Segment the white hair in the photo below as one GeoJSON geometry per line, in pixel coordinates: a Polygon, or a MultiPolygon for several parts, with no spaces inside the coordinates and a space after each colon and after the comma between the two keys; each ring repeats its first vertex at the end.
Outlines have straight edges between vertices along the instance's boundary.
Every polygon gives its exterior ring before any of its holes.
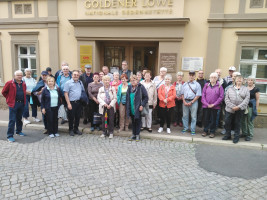
{"type": "Polygon", "coordinates": [[[66,68],[69,69],[69,66],[67,65],[63,66],[62,65],[62,69],[66,68]]]}
{"type": "Polygon", "coordinates": [[[162,68],[161,66],[160,71],[166,71],[167,73],[167,68],[163,67],[162,68]]]}
{"type": "Polygon", "coordinates": [[[33,69],[28,68],[24,69],[24,71],[25,73],[29,71],[32,72],[32,70],[33,69]]]}
{"type": "Polygon", "coordinates": [[[67,62],[63,61],[61,64],[62,68],[64,66],[68,66],[69,64],[67,62]]]}
{"type": "Polygon", "coordinates": [[[119,75],[119,73],[120,72],[116,71],[114,72],[113,73],[113,77],[115,75],[119,75]]]}
{"type": "Polygon", "coordinates": [[[176,76],[184,76],[184,73],[180,71],[178,72],[177,72],[176,76]]]}
{"type": "Polygon", "coordinates": [[[241,73],[236,71],[232,73],[234,74],[232,75],[237,75],[235,76],[241,75],[241,73]]]}
{"type": "Polygon", "coordinates": [[[252,80],[255,85],[256,82],[256,78],[253,76],[249,76],[248,75],[247,80],[252,80]]]}
{"type": "Polygon", "coordinates": [[[165,77],[165,81],[168,77],[168,79],[172,80],[172,76],[169,74],[168,73],[165,77]]]}
{"type": "Polygon", "coordinates": [[[16,75],[20,73],[22,74],[24,73],[20,70],[18,70],[14,72],[14,75],[16,75]]]}
{"type": "Polygon", "coordinates": [[[215,72],[214,72],[210,74],[210,77],[215,76],[217,78],[218,78],[218,74],[215,72]]]}

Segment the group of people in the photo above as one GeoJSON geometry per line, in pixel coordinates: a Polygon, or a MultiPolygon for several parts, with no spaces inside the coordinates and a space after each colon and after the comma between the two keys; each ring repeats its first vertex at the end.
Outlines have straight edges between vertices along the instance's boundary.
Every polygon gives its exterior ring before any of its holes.
{"type": "Polygon", "coordinates": [[[253,136],[253,121],[256,115],[259,104],[259,90],[255,86],[255,79],[251,77],[246,78],[247,86],[244,85],[244,80],[240,73],[233,66],[229,68],[229,76],[222,78],[220,68],[210,74],[209,80],[204,80],[204,71],[198,71],[198,77],[194,71],[189,71],[189,81],[183,81],[184,75],[180,70],[176,75],[178,79],[172,84],[172,77],[164,66],[160,68],[160,74],[152,79],[152,74],[150,70],[145,69],[134,74],[129,70],[127,61],[122,61],[121,70],[110,73],[108,66],[103,66],[101,72],[92,73],[92,65],[86,64],[84,73],[79,70],[70,71],[68,63],[63,62],[59,71],[53,76],[50,68],[41,72],[41,77],[37,83],[31,76],[31,69],[25,69],[25,74],[23,78],[23,72],[19,70],[15,72],[13,80],[7,82],[2,91],[9,107],[9,122],[7,136],[9,142],[14,142],[14,128],[16,123],[16,134],[22,136],[26,135],[22,132],[22,115],[24,124],[30,123],[28,104],[32,106],[32,116],[35,123],[40,121],[37,117],[37,107],[41,106],[42,117],[44,125],[44,133],[48,134],[51,138],[60,136],[58,132],[58,118],[62,119],[61,123],[69,122],[69,136],[82,135],[79,129],[80,118],[83,114],[83,124],[91,123],[91,131],[102,130],[101,137],[113,138],[114,132],[114,127],[118,127],[120,131],[128,131],[130,119],[132,126],[132,136],[128,139],[140,141],[140,132],[144,130],[152,133],[152,119],[159,122],[159,133],[163,132],[165,121],[167,125],[166,133],[171,133],[172,117],[174,127],[178,126],[183,127],[182,132],[183,134],[190,130],[191,135],[196,135],[196,125],[200,126],[204,125],[203,137],[214,138],[216,129],[223,125],[225,134],[222,140],[230,140],[233,134],[233,142],[237,143],[240,137],[244,136],[246,141],[250,141],[253,136]],[[239,133],[242,128],[242,134],[239,133]]]}

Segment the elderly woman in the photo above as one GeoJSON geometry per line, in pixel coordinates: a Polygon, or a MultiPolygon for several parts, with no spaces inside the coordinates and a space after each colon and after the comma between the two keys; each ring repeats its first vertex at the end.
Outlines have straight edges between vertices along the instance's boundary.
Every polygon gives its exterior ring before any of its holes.
{"type": "Polygon", "coordinates": [[[143,81],[142,73],[143,72],[139,71],[137,73],[136,71],[137,80],[138,78],[138,83],[142,81],[143,81]]]}
{"type": "MultiPolygon", "coordinates": [[[[119,85],[121,84],[121,80],[119,80],[119,71],[118,73],[117,71],[113,73],[113,81],[110,82],[110,85],[114,87],[116,91],[116,95],[117,94],[119,85]]],[[[120,119],[119,112],[119,106],[117,102],[116,105],[116,111],[114,119],[114,124],[117,129],[119,126],[119,117],[120,119]]]]}
{"type": "Polygon", "coordinates": [[[141,119],[142,119],[141,114],[141,113],[145,106],[148,102],[148,97],[147,92],[144,86],[140,83],[138,83],[138,79],[136,75],[132,75],[130,78],[130,83],[132,84],[128,86],[127,94],[126,98],[126,102],[127,116],[131,117],[132,123],[132,135],[129,139],[130,141],[135,140],[138,142],[140,139],[141,119]]]}
{"type": "Polygon", "coordinates": [[[215,137],[216,121],[217,113],[220,108],[220,105],[223,100],[224,96],[224,90],[223,88],[217,80],[219,75],[215,72],[210,74],[210,82],[205,84],[203,88],[202,97],[201,101],[204,113],[205,120],[204,127],[204,133],[202,134],[203,138],[209,134],[209,130],[210,128],[210,133],[209,137],[213,138],[215,137]]]}
{"type": "Polygon", "coordinates": [[[119,106],[120,120],[119,118],[120,123],[120,127],[119,131],[124,131],[122,130],[128,131],[129,122],[129,118],[127,117],[126,108],[126,95],[128,88],[128,78],[126,74],[122,74],[121,76],[121,80],[122,84],[120,85],[119,85],[117,93],[117,103],[119,106]]]}
{"type": "Polygon", "coordinates": [[[168,73],[165,77],[165,82],[163,85],[162,84],[158,90],[158,94],[160,110],[160,127],[158,130],[158,131],[160,134],[163,130],[164,124],[166,120],[167,123],[167,133],[170,134],[171,132],[170,128],[172,112],[174,106],[175,108],[175,104],[176,92],[175,88],[172,84],[171,86],[172,76],[169,74],[168,73]]]}
{"type": "Polygon", "coordinates": [[[254,125],[253,121],[257,115],[257,111],[259,107],[259,99],[260,93],[259,95],[259,90],[256,86],[255,88],[255,78],[251,76],[250,75],[247,79],[247,87],[249,90],[250,94],[250,98],[248,106],[248,112],[244,114],[242,120],[241,118],[242,132],[242,136],[246,137],[245,138],[245,141],[249,141],[253,138],[254,132],[254,125]]]}
{"type": "Polygon", "coordinates": [[[116,91],[114,87],[110,86],[110,78],[108,75],[104,75],[102,81],[103,79],[104,86],[100,88],[98,94],[97,99],[99,103],[99,113],[103,115],[102,118],[102,126],[103,134],[99,137],[105,137],[109,135],[110,140],[111,139],[113,138],[114,124],[114,114],[116,110],[116,106],[117,98],[116,91]],[[108,133],[106,133],[105,128],[108,128],[108,133]],[[108,125],[107,123],[108,120],[108,125]]]}
{"type": "Polygon", "coordinates": [[[55,84],[55,79],[52,77],[48,77],[47,80],[47,87],[44,88],[42,92],[41,103],[41,109],[43,114],[46,115],[47,125],[49,137],[53,138],[55,137],[59,137],[58,130],[58,110],[60,103],[60,90],[55,84]]]}
{"type": "Polygon", "coordinates": [[[176,75],[177,77],[177,81],[173,83],[174,86],[176,91],[175,106],[174,110],[175,112],[175,117],[174,126],[175,128],[178,124],[181,128],[183,126],[182,122],[183,110],[183,101],[181,93],[182,86],[184,83],[183,79],[184,75],[183,72],[179,71],[176,75]]]}
{"type": "Polygon", "coordinates": [[[33,102],[32,98],[31,93],[33,89],[36,85],[36,80],[31,76],[32,72],[32,70],[28,68],[27,67],[24,71],[26,76],[24,76],[22,80],[26,83],[26,103],[24,108],[23,115],[24,120],[23,121],[24,125],[31,123],[28,119],[29,115],[29,102],[30,104],[32,109],[32,113],[33,121],[37,122],[41,122],[40,121],[37,117],[37,105],[34,103],[33,102]]]}
{"type": "Polygon", "coordinates": [[[239,139],[240,129],[240,120],[243,116],[246,109],[248,105],[250,96],[249,90],[247,87],[243,86],[243,78],[241,75],[237,75],[239,76],[236,76],[234,82],[234,86],[229,88],[226,93],[225,99],[226,109],[225,107],[226,112],[225,117],[225,125],[226,133],[224,137],[221,139],[226,140],[230,140],[231,138],[231,125],[232,119],[234,122],[234,127],[235,125],[233,143],[238,143],[239,139]]]}
{"type": "Polygon", "coordinates": [[[146,91],[147,89],[148,97],[149,113],[144,117],[142,117],[142,126],[141,130],[147,129],[149,131],[147,132],[152,132],[151,125],[152,127],[152,112],[155,108],[157,104],[157,92],[155,84],[152,82],[151,77],[151,72],[150,70],[146,70],[146,71],[144,74],[144,76],[145,80],[141,81],[141,84],[145,87],[146,91]]]}
{"type": "Polygon", "coordinates": [[[88,94],[89,98],[90,112],[90,120],[88,121],[91,121],[91,131],[94,131],[96,127],[99,131],[100,129],[99,124],[95,124],[93,123],[93,119],[94,113],[98,113],[99,111],[99,100],[98,102],[97,97],[99,90],[103,85],[103,84],[99,82],[99,73],[94,73],[93,76],[93,82],[88,84],[88,94]]]}

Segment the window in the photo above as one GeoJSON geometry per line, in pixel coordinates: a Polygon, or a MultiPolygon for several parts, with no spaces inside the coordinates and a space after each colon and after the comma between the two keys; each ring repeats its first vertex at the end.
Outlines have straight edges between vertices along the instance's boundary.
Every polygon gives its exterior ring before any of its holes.
{"type": "Polygon", "coordinates": [[[248,76],[252,76],[256,78],[256,87],[260,88],[260,93],[267,93],[267,46],[266,48],[260,47],[243,47],[241,53],[240,68],[240,72],[246,79],[248,76]]]}
{"type": "Polygon", "coordinates": [[[15,14],[32,14],[32,5],[30,4],[16,4],[14,5],[15,9],[15,14]]]}
{"type": "Polygon", "coordinates": [[[36,79],[37,77],[36,59],[36,50],[35,45],[19,45],[18,48],[18,62],[19,70],[22,70],[24,73],[24,69],[28,68],[32,69],[32,77],[36,79]]]}

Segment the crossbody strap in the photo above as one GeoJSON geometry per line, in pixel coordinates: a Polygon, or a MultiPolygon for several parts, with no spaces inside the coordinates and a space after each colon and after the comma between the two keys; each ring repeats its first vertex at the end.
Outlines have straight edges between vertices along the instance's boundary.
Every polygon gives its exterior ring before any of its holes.
{"type": "Polygon", "coordinates": [[[192,92],[196,95],[196,93],[191,87],[189,83],[188,84],[188,85],[192,92]]]}

